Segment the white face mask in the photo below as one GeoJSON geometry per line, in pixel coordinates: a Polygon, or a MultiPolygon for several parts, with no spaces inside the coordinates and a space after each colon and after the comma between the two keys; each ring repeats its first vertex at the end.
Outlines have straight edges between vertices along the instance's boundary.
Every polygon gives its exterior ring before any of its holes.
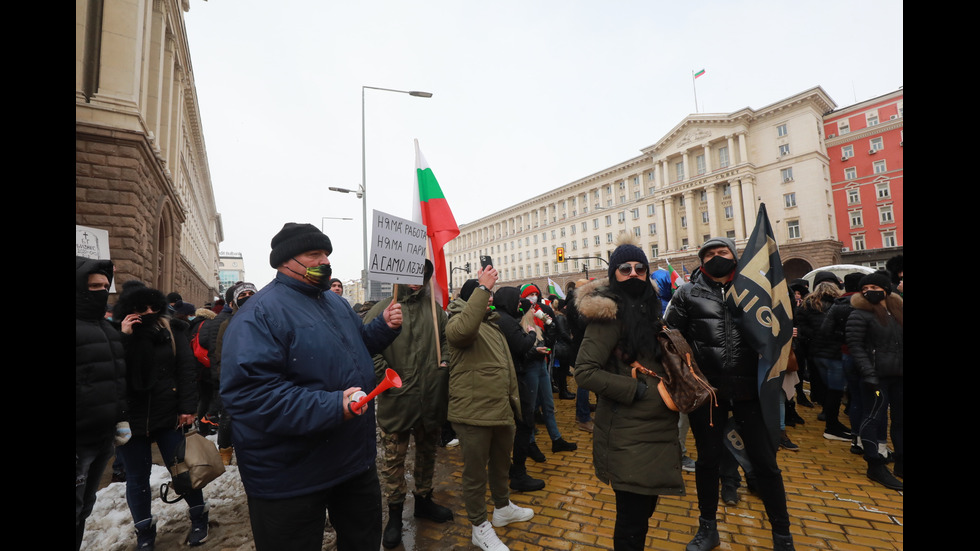
{"type": "Polygon", "coordinates": [[[530,294],[532,295],[528,295],[527,299],[533,304],[536,304],[538,299],[538,296],[534,294],[530,294]]]}

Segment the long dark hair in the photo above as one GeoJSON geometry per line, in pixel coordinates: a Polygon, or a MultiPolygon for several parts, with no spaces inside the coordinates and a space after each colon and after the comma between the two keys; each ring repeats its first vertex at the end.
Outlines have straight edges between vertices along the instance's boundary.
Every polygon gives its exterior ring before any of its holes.
{"type": "Polygon", "coordinates": [[[618,305],[617,318],[621,323],[623,330],[617,347],[627,364],[642,356],[653,357],[659,361],[662,353],[658,344],[657,336],[663,327],[662,314],[662,303],[648,276],[647,285],[638,297],[629,293],[614,279],[610,281],[610,289],[614,294],[618,305]]]}

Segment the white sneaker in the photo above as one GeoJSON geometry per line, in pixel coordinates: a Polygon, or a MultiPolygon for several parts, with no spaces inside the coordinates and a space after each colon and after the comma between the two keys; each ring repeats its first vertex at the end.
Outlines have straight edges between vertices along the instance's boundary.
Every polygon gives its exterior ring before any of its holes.
{"type": "Polygon", "coordinates": [[[509,548],[499,540],[490,522],[485,520],[481,525],[472,527],[472,535],[471,542],[485,551],[509,551],[509,548]]]}
{"type": "Polygon", "coordinates": [[[445,448],[450,448],[455,447],[459,445],[459,441],[458,438],[454,438],[446,444],[445,448]]]}
{"type": "Polygon", "coordinates": [[[496,527],[502,527],[514,522],[522,522],[531,520],[535,514],[531,508],[523,508],[516,505],[510,501],[506,507],[497,507],[493,512],[492,521],[492,525],[496,527]]]}

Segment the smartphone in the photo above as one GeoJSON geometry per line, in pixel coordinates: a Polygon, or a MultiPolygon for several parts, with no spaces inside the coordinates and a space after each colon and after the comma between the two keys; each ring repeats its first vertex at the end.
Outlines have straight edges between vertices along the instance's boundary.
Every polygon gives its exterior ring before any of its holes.
{"type": "Polygon", "coordinates": [[[486,267],[492,265],[492,261],[491,256],[487,255],[481,255],[480,259],[481,265],[483,269],[486,269],[486,267]]]}

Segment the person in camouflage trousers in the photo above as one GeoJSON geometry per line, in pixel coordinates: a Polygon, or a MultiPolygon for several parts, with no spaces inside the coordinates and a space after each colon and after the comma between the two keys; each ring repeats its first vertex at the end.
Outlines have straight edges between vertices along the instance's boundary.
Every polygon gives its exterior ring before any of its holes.
{"type": "MultiPolygon", "coordinates": [[[[424,285],[395,285],[395,292],[402,307],[403,320],[401,334],[381,353],[374,356],[377,381],[381,382],[388,367],[397,372],[402,381],[401,388],[391,388],[378,396],[376,418],[381,431],[384,464],[380,472],[382,488],[388,503],[389,519],[383,531],[382,545],[390,550],[401,543],[402,515],[407,492],[405,465],[410,437],[415,436],[415,469],[414,516],[442,523],[454,518],[451,510],[432,501],[432,485],[436,452],[448,411],[448,354],[445,335],[446,314],[432,299],[429,279],[432,273],[432,264],[426,260],[424,285]]],[[[382,313],[392,299],[388,298],[374,305],[364,318],[366,324],[382,313]]]]}

